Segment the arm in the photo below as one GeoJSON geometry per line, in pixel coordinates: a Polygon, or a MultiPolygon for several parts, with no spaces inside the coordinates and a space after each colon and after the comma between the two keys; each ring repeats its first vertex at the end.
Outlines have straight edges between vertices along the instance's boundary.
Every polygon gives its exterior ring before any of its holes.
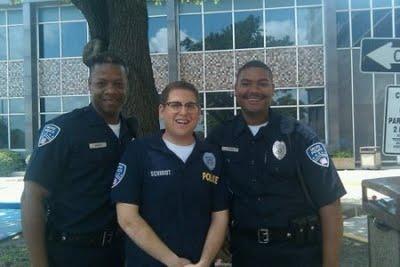
{"type": "Polygon", "coordinates": [[[201,257],[199,262],[195,266],[202,266],[207,267],[211,265],[218,252],[222,245],[226,234],[229,217],[227,209],[222,211],[214,212],[212,214],[211,222],[203,249],[201,257]]]}
{"type": "Polygon", "coordinates": [[[23,234],[29,251],[31,263],[33,267],[47,267],[48,265],[47,255],[45,241],[45,212],[43,200],[50,194],[44,187],[34,182],[26,181],[24,185],[24,190],[21,199],[21,205],[23,234]]]}
{"type": "Polygon", "coordinates": [[[170,250],[156,234],[153,230],[147,223],[139,214],[139,206],[132,204],[121,203],[117,203],[117,213],[118,221],[121,227],[128,236],[142,249],[151,256],[161,262],[168,266],[183,266],[191,262],[183,258],[179,258],[174,252],[170,250]]]}
{"type": "Polygon", "coordinates": [[[343,232],[343,228],[342,217],[341,212],[340,201],[339,199],[334,202],[320,208],[319,213],[321,219],[322,231],[323,258],[323,267],[339,267],[339,255],[341,240],[343,232]]]}

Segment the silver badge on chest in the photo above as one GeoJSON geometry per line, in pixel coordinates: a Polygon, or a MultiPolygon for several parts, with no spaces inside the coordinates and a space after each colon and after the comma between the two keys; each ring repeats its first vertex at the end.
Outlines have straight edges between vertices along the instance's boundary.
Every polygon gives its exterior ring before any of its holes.
{"type": "Polygon", "coordinates": [[[279,160],[281,160],[286,156],[287,150],[285,142],[281,141],[275,141],[272,148],[273,155],[279,160]]]}
{"type": "Polygon", "coordinates": [[[207,166],[210,171],[214,170],[216,166],[216,159],[213,153],[207,152],[203,154],[203,161],[206,166],[207,166]]]}

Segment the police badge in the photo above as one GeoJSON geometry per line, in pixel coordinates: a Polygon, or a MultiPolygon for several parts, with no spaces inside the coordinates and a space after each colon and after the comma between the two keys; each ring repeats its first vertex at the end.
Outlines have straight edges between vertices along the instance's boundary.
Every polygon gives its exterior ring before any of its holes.
{"type": "Polygon", "coordinates": [[[203,161],[206,166],[207,166],[210,171],[214,170],[216,166],[216,159],[213,153],[207,152],[203,154],[203,161]]]}
{"type": "Polygon", "coordinates": [[[275,141],[272,148],[273,155],[279,160],[282,160],[285,156],[287,152],[286,145],[283,141],[275,141]]]}
{"type": "Polygon", "coordinates": [[[61,131],[60,127],[54,124],[47,124],[43,129],[40,135],[38,143],[38,147],[41,147],[53,141],[58,135],[61,131]]]}
{"type": "Polygon", "coordinates": [[[113,188],[119,184],[121,182],[125,175],[127,167],[125,164],[121,163],[119,163],[117,168],[115,174],[113,182],[112,187],[113,188]]]}

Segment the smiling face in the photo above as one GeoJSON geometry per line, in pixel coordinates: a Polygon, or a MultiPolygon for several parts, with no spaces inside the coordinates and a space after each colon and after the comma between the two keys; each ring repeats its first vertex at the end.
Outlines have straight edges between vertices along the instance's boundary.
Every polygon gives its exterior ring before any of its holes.
{"type": "Polygon", "coordinates": [[[113,124],[118,123],[119,118],[119,114],[126,97],[127,79],[125,69],[121,66],[117,64],[107,63],[97,64],[93,67],[89,80],[89,87],[91,94],[91,98],[92,104],[96,111],[104,118],[107,123],[113,124]]]}
{"type": "Polygon", "coordinates": [[[165,126],[165,134],[162,136],[172,143],[179,145],[188,145],[194,142],[193,132],[200,118],[200,108],[197,104],[196,95],[192,91],[181,88],[174,88],[168,93],[167,101],[159,105],[159,116],[164,120],[165,126]],[[177,107],[181,104],[181,107],[177,107]]]}
{"type": "Polygon", "coordinates": [[[259,124],[265,122],[268,118],[268,108],[270,107],[274,91],[274,86],[272,78],[272,74],[265,69],[258,67],[250,67],[242,70],[237,78],[235,89],[235,94],[239,105],[242,109],[242,112],[246,120],[251,120],[252,117],[256,121],[248,121],[249,124],[259,124]]]}

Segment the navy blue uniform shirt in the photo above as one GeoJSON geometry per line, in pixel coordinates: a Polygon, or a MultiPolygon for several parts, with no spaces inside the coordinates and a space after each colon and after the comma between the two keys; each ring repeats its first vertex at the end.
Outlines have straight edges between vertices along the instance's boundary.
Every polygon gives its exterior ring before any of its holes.
{"type": "Polygon", "coordinates": [[[293,119],[281,116],[270,109],[268,124],[260,129],[256,136],[252,134],[243,117],[239,115],[233,119],[221,125],[207,137],[207,141],[220,147],[225,163],[224,172],[229,188],[233,192],[232,214],[235,226],[253,229],[267,227],[288,227],[291,219],[301,216],[315,213],[305,198],[296,175],[296,159],[303,174],[305,182],[313,201],[319,208],[333,202],[345,194],[345,190],[324,146],[313,131],[308,127],[293,119]],[[291,140],[287,140],[289,135],[291,140]]]}
{"type": "MultiPolygon", "coordinates": [[[[224,210],[228,208],[227,190],[226,185],[221,175],[221,158],[217,149],[213,146],[197,140],[193,151],[185,163],[167,148],[160,134],[133,141],[128,147],[119,165],[115,176],[112,194],[113,201],[138,205],[140,214],[167,246],[179,256],[189,259],[194,263],[199,260],[210,224],[212,212],[224,210]]],[[[132,240],[128,240],[126,254],[128,266],[164,266],[136,246],[132,240]]]]}
{"type": "Polygon", "coordinates": [[[38,144],[31,157],[24,180],[36,182],[48,190],[50,194],[48,199],[49,211],[48,221],[52,229],[59,232],[82,233],[100,231],[112,224],[116,224],[115,206],[111,202],[110,197],[112,178],[123,150],[133,136],[128,129],[125,120],[121,118],[120,138],[117,137],[99,114],[98,114],[91,105],[60,116],[46,123],[41,132],[38,144]]]}

